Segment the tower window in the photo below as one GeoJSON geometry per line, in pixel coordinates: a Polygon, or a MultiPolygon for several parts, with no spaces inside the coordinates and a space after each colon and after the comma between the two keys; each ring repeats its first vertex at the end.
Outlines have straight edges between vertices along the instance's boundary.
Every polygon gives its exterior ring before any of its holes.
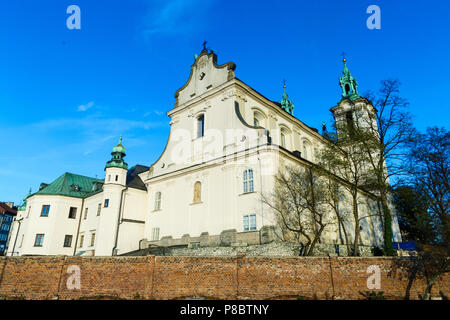
{"type": "Polygon", "coordinates": [[[349,84],[345,84],[345,90],[346,94],[349,94],[350,90],[350,88],[349,84]]]}
{"type": "Polygon", "coordinates": [[[109,199],[105,199],[104,204],[104,206],[105,208],[109,206],[109,199]]]}
{"type": "Polygon", "coordinates": [[[118,175],[115,176],[115,180],[117,183],[118,179],[118,175]]]}
{"type": "Polygon", "coordinates": [[[197,118],[197,138],[205,136],[204,135],[204,116],[203,114],[198,117],[197,118]]]}
{"type": "Polygon", "coordinates": [[[42,208],[41,213],[41,217],[48,217],[50,208],[50,205],[43,205],[42,208]]]}
{"type": "Polygon", "coordinates": [[[97,216],[99,216],[101,211],[101,203],[99,203],[98,206],[97,212],[97,216]]]}
{"type": "Polygon", "coordinates": [[[246,193],[253,192],[254,190],[253,169],[248,169],[243,172],[243,192],[246,193]]]}
{"type": "Polygon", "coordinates": [[[347,129],[350,136],[352,136],[354,133],[354,126],[352,113],[353,112],[350,111],[346,112],[346,117],[347,129]]]}

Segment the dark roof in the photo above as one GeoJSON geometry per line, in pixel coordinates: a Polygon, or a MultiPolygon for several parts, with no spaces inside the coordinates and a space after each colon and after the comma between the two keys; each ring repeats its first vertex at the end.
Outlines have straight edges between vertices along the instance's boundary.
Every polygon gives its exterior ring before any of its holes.
{"type": "Polygon", "coordinates": [[[17,210],[8,206],[6,203],[0,202],[0,212],[3,213],[8,213],[14,215],[18,214],[17,213],[17,210]]]}
{"type": "Polygon", "coordinates": [[[132,188],[143,190],[147,190],[146,186],[138,175],[141,173],[149,170],[149,166],[140,165],[136,165],[134,166],[128,170],[126,181],[126,186],[132,188]]]}

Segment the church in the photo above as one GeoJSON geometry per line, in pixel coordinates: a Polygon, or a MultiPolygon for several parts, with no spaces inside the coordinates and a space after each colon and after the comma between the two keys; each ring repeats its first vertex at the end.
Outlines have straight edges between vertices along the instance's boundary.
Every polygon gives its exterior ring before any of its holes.
{"type": "MultiPolygon", "coordinates": [[[[218,65],[216,53],[204,47],[191,67],[188,81],[175,92],[175,105],[166,113],[170,119],[170,133],[165,147],[160,156],[151,166],[139,165],[129,166],[126,162],[126,138],[120,137],[118,144],[113,147],[110,160],[106,162],[104,180],[66,172],[49,184],[42,183],[38,191],[28,195],[18,210],[9,241],[7,256],[28,255],[109,256],[125,254],[141,249],[147,245],[182,244],[192,247],[203,245],[200,240],[203,235],[218,236],[230,229],[243,240],[276,223],[270,208],[264,204],[263,195],[270,195],[275,188],[274,177],[285,165],[306,167],[316,162],[320,148],[329,142],[323,134],[293,116],[294,103],[289,99],[285,85],[281,102],[270,100],[235,76],[236,65],[232,62],[218,65]]],[[[354,106],[368,114],[375,112],[370,102],[358,95],[356,81],[344,62],[344,70],[340,80],[342,95],[341,101],[330,109],[336,121],[347,116],[354,106]]],[[[367,214],[361,223],[361,243],[368,246],[380,246],[384,242],[380,217],[374,214],[367,214]]],[[[325,243],[342,243],[339,229],[336,224],[330,224],[323,233],[321,241],[325,243]]],[[[376,201],[361,190],[361,211],[370,213],[376,210],[376,201]]],[[[394,241],[400,241],[398,222],[394,216],[393,223],[394,241]]]]}

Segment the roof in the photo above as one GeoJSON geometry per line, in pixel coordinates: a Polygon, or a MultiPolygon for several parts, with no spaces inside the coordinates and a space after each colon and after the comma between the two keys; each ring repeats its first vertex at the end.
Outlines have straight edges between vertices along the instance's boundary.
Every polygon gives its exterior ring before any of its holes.
{"type": "Polygon", "coordinates": [[[8,213],[14,215],[18,214],[17,213],[17,210],[13,208],[12,208],[5,203],[1,202],[0,203],[0,213],[8,213]]]}
{"type": "Polygon", "coordinates": [[[126,185],[127,187],[134,188],[142,190],[147,190],[146,186],[145,185],[139,176],[140,173],[150,170],[148,166],[140,165],[136,165],[134,166],[128,170],[127,174],[126,185]]]}
{"type": "Polygon", "coordinates": [[[38,195],[60,195],[79,198],[85,198],[95,194],[102,191],[102,188],[99,188],[99,183],[103,184],[104,180],[88,177],[66,172],[51,183],[32,195],[40,194],[38,195]]]}

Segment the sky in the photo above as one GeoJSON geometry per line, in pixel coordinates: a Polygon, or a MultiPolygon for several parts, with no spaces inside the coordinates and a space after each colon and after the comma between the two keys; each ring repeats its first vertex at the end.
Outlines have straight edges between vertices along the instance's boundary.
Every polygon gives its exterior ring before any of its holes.
{"type": "Polygon", "coordinates": [[[137,164],[150,166],[163,151],[170,129],[167,112],[174,107],[174,92],[187,81],[194,56],[200,53],[203,41],[218,54],[218,64],[232,61],[237,65],[236,76],[271,100],[280,101],[282,93],[282,81],[286,78],[288,95],[295,103],[294,115],[310,126],[320,128],[322,121],[331,121],[330,108],[336,105],[341,93],[337,79],[342,73],[342,51],[346,55],[348,67],[359,83],[359,92],[376,91],[382,79],[396,78],[402,82],[401,95],[409,101],[415,127],[422,131],[431,125],[449,128],[450,110],[450,23],[450,1],[434,0],[423,1],[391,0],[302,1],[206,0],[69,0],[1,0],[0,8],[0,201],[12,201],[19,205],[30,188],[36,192],[41,182],[49,183],[65,172],[103,178],[105,164],[120,135],[127,150],[126,160],[130,166],[137,164]],[[366,22],[371,15],[365,12],[370,5],[378,5],[381,13],[381,29],[368,29],[366,22]],[[81,15],[80,29],[68,29],[66,23],[69,5],[78,5],[81,15]]]}

